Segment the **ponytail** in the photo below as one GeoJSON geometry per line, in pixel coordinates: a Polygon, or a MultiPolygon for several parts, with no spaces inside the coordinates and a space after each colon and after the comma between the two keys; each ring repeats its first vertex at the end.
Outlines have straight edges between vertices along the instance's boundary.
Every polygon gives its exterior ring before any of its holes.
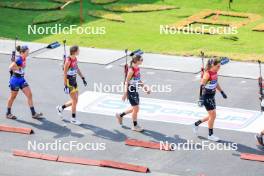
{"type": "Polygon", "coordinates": [[[24,53],[29,49],[27,45],[24,45],[22,46],[19,45],[17,46],[16,47],[17,52],[22,53],[24,53]]]}
{"type": "Polygon", "coordinates": [[[140,55],[136,55],[134,56],[133,56],[131,61],[130,62],[130,67],[134,66],[133,65],[134,62],[134,64],[141,60],[142,56],[140,55]]]}
{"type": "Polygon", "coordinates": [[[17,46],[16,47],[16,51],[20,53],[21,49],[21,46],[19,45],[17,46]]]}
{"type": "Polygon", "coordinates": [[[211,58],[213,59],[209,59],[207,62],[206,66],[205,71],[209,71],[212,67],[222,62],[220,60],[216,58],[211,58]]]}
{"type": "Polygon", "coordinates": [[[133,65],[133,58],[130,62],[130,69],[133,65]]]}

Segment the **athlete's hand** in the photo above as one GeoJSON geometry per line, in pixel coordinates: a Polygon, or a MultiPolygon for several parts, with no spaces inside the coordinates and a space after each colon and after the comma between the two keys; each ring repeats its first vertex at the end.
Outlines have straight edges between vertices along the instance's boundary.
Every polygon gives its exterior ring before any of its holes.
{"type": "Polygon", "coordinates": [[[222,95],[224,99],[227,99],[227,96],[224,91],[221,91],[221,95],[222,95]]]}
{"type": "Polygon", "coordinates": [[[14,62],[15,60],[16,54],[14,50],[12,53],[11,61],[14,62]]]}
{"type": "Polygon", "coordinates": [[[87,84],[87,83],[84,77],[82,77],[83,83],[86,88],[87,84]]]}
{"type": "Polygon", "coordinates": [[[64,88],[64,92],[67,94],[71,93],[70,92],[70,90],[68,86],[65,86],[64,88]]]}
{"type": "Polygon", "coordinates": [[[204,101],[203,97],[200,97],[198,102],[198,106],[201,107],[205,106],[204,105],[204,101]]]}
{"type": "Polygon", "coordinates": [[[150,94],[151,92],[150,88],[148,86],[144,86],[144,92],[145,90],[146,94],[150,94]]]}
{"type": "Polygon", "coordinates": [[[122,97],[122,101],[124,101],[125,102],[127,98],[127,94],[124,94],[122,97]]]}
{"type": "Polygon", "coordinates": [[[146,91],[147,94],[150,94],[151,92],[150,88],[149,90],[148,88],[146,91]]]}

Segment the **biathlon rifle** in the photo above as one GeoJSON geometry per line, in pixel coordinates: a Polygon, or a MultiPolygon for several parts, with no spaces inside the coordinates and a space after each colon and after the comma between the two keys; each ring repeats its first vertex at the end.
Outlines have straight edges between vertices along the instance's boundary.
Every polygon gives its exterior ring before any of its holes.
{"type": "Polygon", "coordinates": [[[227,57],[220,57],[220,61],[221,65],[225,65],[225,64],[229,63],[230,59],[227,57]]]}
{"type": "Polygon", "coordinates": [[[124,68],[124,85],[125,83],[128,72],[128,49],[125,49],[125,58],[126,62],[124,68]]]}
{"type": "Polygon", "coordinates": [[[44,47],[33,51],[28,54],[31,56],[32,56],[36,54],[38,54],[45,51],[45,50],[50,49],[54,49],[59,47],[60,45],[60,43],[56,41],[56,42],[51,43],[44,47]]]}
{"type": "Polygon", "coordinates": [[[18,37],[17,36],[15,37],[14,50],[12,52],[11,60],[12,62],[15,61],[16,54],[16,50],[18,37]]]}
{"type": "MultiPolygon", "coordinates": [[[[16,50],[18,37],[17,36],[15,37],[14,50],[12,52],[11,58],[11,62],[14,62],[16,59],[16,50]]],[[[10,75],[11,77],[13,73],[13,71],[12,70],[9,71],[10,75]]]]}
{"type": "MultiPolygon", "coordinates": [[[[205,52],[201,51],[201,57],[202,61],[201,72],[200,70],[201,74],[201,80],[203,78],[205,66],[204,61],[204,53],[205,52]]],[[[200,85],[199,95],[198,106],[202,107],[203,106],[202,93],[203,89],[203,85],[200,85]]]]}
{"type": "Polygon", "coordinates": [[[263,112],[264,111],[264,107],[263,98],[264,97],[263,94],[263,82],[262,73],[261,62],[262,61],[258,60],[259,68],[259,77],[258,81],[259,85],[259,90],[261,105],[260,103],[261,107],[261,112],[263,112]]]}
{"type": "Polygon", "coordinates": [[[66,59],[66,40],[67,39],[63,40],[63,45],[64,49],[63,60],[62,68],[64,71],[64,66],[66,59]]]}
{"type": "Polygon", "coordinates": [[[140,56],[144,54],[144,53],[141,49],[137,49],[139,50],[136,50],[130,53],[130,55],[131,57],[135,55],[139,55],[140,56]]]}

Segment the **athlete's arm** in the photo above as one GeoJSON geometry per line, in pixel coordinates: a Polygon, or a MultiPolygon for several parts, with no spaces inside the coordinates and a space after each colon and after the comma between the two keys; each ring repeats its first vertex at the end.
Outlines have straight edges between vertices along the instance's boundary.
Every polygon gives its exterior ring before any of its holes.
{"type": "Polygon", "coordinates": [[[124,94],[127,94],[128,86],[129,82],[132,78],[134,73],[132,69],[131,68],[128,72],[125,82],[124,87],[125,85],[124,94]]]}
{"type": "Polygon", "coordinates": [[[15,59],[15,61],[10,64],[9,69],[13,71],[16,71],[20,69],[21,66],[22,68],[23,62],[23,61],[21,57],[17,57],[19,58],[15,59]]]}
{"type": "Polygon", "coordinates": [[[67,73],[69,69],[70,65],[70,62],[66,61],[64,65],[64,84],[66,87],[67,83],[67,73]]]}
{"type": "Polygon", "coordinates": [[[227,96],[220,86],[221,85],[217,84],[217,88],[216,89],[220,92],[224,99],[228,98],[227,97],[227,96]]]}
{"type": "Polygon", "coordinates": [[[17,62],[12,62],[9,67],[10,70],[14,71],[19,70],[19,66],[15,63],[17,62]]]}
{"type": "Polygon", "coordinates": [[[129,82],[133,76],[134,73],[132,69],[130,69],[127,74],[126,81],[125,79],[124,86],[124,93],[122,97],[122,100],[125,101],[127,97],[128,89],[129,82]]]}
{"type": "MultiPolygon", "coordinates": [[[[204,91],[205,86],[208,81],[210,77],[209,73],[208,72],[204,72],[203,76],[200,82],[200,94],[199,92],[200,96],[200,103],[202,101],[204,93],[205,93],[205,89],[204,91]]],[[[202,106],[201,104],[200,106],[202,106]]]]}
{"type": "Polygon", "coordinates": [[[220,85],[219,84],[218,82],[216,89],[220,92],[222,92],[223,91],[220,85]]]}
{"type": "Polygon", "coordinates": [[[81,72],[78,66],[77,72],[79,76],[80,76],[83,81],[84,86],[87,86],[88,83],[86,82],[85,78],[81,72]]]}
{"type": "Polygon", "coordinates": [[[205,72],[202,79],[201,79],[200,83],[202,86],[206,85],[206,84],[208,81],[210,77],[209,73],[207,72],[205,72]]]}
{"type": "Polygon", "coordinates": [[[84,77],[80,69],[79,68],[78,66],[77,72],[79,76],[83,79],[84,77]]]}

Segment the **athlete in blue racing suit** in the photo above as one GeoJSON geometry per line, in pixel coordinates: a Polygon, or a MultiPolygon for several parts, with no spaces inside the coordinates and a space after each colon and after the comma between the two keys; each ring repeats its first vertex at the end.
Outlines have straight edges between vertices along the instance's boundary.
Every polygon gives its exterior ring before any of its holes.
{"type": "Polygon", "coordinates": [[[11,90],[11,93],[7,103],[7,109],[6,118],[11,119],[16,119],[16,115],[15,117],[11,112],[11,108],[15,99],[18,94],[19,90],[22,90],[25,95],[27,98],[28,104],[30,108],[32,114],[32,118],[37,119],[41,119],[42,113],[36,113],[35,109],[33,105],[32,93],[30,88],[24,77],[25,73],[26,63],[26,57],[28,56],[29,52],[29,48],[26,46],[17,46],[17,50],[20,54],[11,64],[9,68],[10,68],[11,78],[10,76],[9,86],[11,90]]]}

